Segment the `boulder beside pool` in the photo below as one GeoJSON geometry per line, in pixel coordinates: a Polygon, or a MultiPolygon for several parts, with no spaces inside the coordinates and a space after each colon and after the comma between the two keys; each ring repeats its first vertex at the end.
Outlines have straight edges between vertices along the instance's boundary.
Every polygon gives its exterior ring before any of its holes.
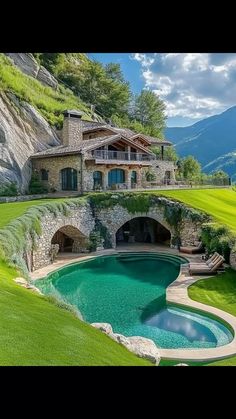
{"type": "Polygon", "coordinates": [[[120,334],[113,333],[112,326],[108,323],[92,323],[91,325],[106,334],[111,338],[124,346],[130,351],[140,357],[148,360],[153,363],[157,366],[160,362],[160,354],[158,349],[154,342],[150,339],[139,336],[126,337],[120,334]]]}

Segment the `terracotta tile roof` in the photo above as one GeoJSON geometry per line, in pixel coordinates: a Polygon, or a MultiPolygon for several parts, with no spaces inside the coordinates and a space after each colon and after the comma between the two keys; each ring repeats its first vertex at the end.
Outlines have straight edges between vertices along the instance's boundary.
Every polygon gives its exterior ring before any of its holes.
{"type": "Polygon", "coordinates": [[[126,137],[129,138],[135,135],[137,134],[133,131],[127,128],[121,128],[115,127],[111,127],[113,130],[126,137]]]}
{"type": "Polygon", "coordinates": [[[61,146],[52,147],[48,149],[38,152],[31,156],[31,158],[36,158],[47,157],[64,155],[71,154],[80,154],[81,152],[81,146],[69,146],[59,145],[61,146]]]}
{"type": "Polygon", "coordinates": [[[90,121],[86,121],[82,120],[83,126],[83,131],[87,129],[91,129],[99,127],[106,125],[104,122],[90,121]]]}

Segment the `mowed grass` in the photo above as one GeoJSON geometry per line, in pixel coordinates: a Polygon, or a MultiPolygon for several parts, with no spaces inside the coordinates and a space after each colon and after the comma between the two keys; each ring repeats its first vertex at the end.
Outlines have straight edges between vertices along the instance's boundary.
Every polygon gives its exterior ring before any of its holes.
{"type": "Polygon", "coordinates": [[[46,204],[50,202],[61,202],[65,201],[65,198],[59,198],[57,199],[47,199],[35,200],[23,202],[1,203],[0,206],[0,228],[4,227],[7,224],[14,219],[24,214],[27,209],[33,206],[37,205],[46,204]]]}
{"type": "MultiPolygon", "coordinates": [[[[190,298],[196,301],[218,308],[231,314],[236,316],[236,271],[231,269],[227,269],[227,271],[212,278],[199,280],[188,288],[188,294],[190,298]]],[[[228,358],[218,361],[207,363],[197,363],[185,362],[189,365],[194,366],[204,365],[215,366],[236,366],[236,356],[228,358]]],[[[170,366],[184,361],[172,361],[162,360],[161,363],[162,366],[170,366]]]]}
{"type": "Polygon", "coordinates": [[[192,207],[206,212],[214,217],[218,221],[223,224],[227,226],[236,234],[236,193],[231,189],[203,189],[199,190],[195,190],[183,190],[161,191],[159,193],[168,197],[174,198],[179,200],[192,207]]]}
{"type": "Polygon", "coordinates": [[[15,283],[12,279],[17,276],[17,272],[13,269],[0,262],[0,366],[56,366],[60,365],[67,366],[77,365],[82,366],[151,366],[152,364],[147,361],[137,357],[122,346],[118,344],[96,329],[81,321],[68,311],[58,307],[50,302],[44,297],[23,288],[15,283]]]}

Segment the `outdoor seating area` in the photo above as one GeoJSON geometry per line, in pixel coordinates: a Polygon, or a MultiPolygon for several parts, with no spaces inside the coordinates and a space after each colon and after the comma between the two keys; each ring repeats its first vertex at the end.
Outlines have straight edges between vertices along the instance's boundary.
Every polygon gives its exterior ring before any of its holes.
{"type": "Polygon", "coordinates": [[[217,272],[222,266],[225,260],[224,257],[219,254],[220,253],[215,252],[207,261],[203,261],[198,263],[190,262],[189,267],[189,271],[190,275],[208,275],[216,274],[217,272]]]}

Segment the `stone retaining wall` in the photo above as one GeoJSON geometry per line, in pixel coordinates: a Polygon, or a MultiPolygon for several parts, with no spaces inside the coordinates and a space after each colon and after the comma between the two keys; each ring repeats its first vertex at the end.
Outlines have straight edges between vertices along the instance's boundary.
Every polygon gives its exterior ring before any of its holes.
{"type": "Polygon", "coordinates": [[[84,251],[91,231],[93,230],[95,222],[89,204],[85,204],[70,210],[71,214],[68,216],[61,215],[56,217],[50,213],[46,216],[44,218],[41,223],[42,227],[42,234],[37,240],[35,248],[32,253],[33,269],[34,270],[38,269],[51,263],[50,248],[51,250],[51,241],[55,233],[61,228],[70,237],[75,238],[76,246],[73,250],[77,252],[81,252],[84,251]],[[71,227],[75,228],[78,234],[73,234],[71,227]],[[66,225],[69,228],[66,230],[66,225]]]}
{"type": "MultiPolygon", "coordinates": [[[[164,216],[164,207],[157,204],[152,206],[147,213],[141,212],[134,213],[129,213],[127,209],[118,204],[110,208],[102,209],[95,209],[93,213],[89,203],[84,204],[70,209],[70,216],[65,216],[62,214],[56,217],[50,213],[42,219],[42,233],[36,242],[35,250],[32,251],[32,269],[35,270],[51,263],[50,248],[51,250],[51,242],[54,235],[59,229],[75,241],[72,252],[86,252],[89,241],[89,234],[94,230],[96,220],[106,227],[110,234],[111,244],[114,249],[116,246],[116,232],[122,225],[134,218],[141,217],[149,217],[157,221],[170,231],[171,239],[177,233],[173,226],[169,225],[164,216]]],[[[182,245],[193,245],[195,240],[199,237],[201,229],[199,222],[193,222],[189,219],[185,219],[179,227],[179,232],[182,245]]]]}

